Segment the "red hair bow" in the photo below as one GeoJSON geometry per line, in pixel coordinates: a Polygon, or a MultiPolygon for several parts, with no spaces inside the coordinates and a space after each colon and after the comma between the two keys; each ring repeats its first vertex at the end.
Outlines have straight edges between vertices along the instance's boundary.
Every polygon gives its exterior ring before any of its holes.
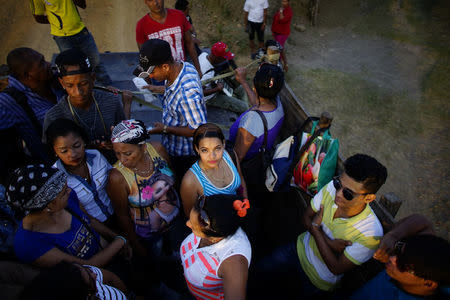
{"type": "Polygon", "coordinates": [[[239,217],[245,217],[247,213],[247,209],[251,208],[250,207],[250,204],[248,199],[244,199],[243,201],[239,200],[235,200],[233,203],[233,208],[236,210],[239,217]]]}

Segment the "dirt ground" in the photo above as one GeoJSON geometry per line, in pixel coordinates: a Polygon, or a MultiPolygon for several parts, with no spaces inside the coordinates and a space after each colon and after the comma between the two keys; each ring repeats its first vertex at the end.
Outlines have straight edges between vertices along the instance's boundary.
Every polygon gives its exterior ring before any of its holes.
{"type": "MultiPolygon", "coordinates": [[[[414,213],[424,214],[433,220],[439,234],[448,238],[450,230],[449,213],[450,209],[449,182],[450,134],[444,124],[449,124],[449,54],[448,19],[450,15],[448,5],[437,5],[433,7],[417,7],[417,1],[404,1],[401,8],[398,1],[321,1],[318,25],[303,32],[294,32],[288,41],[287,51],[290,65],[296,66],[288,72],[288,81],[309,112],[315,115],[326,109],[334,115],[333,135],[339,138],[341,145],[341,155],[345,157],[360,152],[369,154],[379,159],[388,169],[389,176],[380,193],[394,192],[404,201],[397,217],[401,217],[414,213]]],[[[308,24],[308,19],[299,20],[308,24]]]]}
{"type": "MultiPolygon", "coordinates": [[[[334,115],[332,135],[340,140],[342,158],[358,152],[367,153],[379,159],[388,168],[389,176],[386,184],[379,193],[395,192],[404,202],[397,217],[402,217],[412,213],[426,214],[433,221],[440,236],[450,237],[449,204],[450,175],[449,171],[450,145],[450,136],[445,124],[449,124],[449,69],[450,55],[448,51],[450,43],[448,20],[450,16],[449,6],[445,1],[391,0],[329,0],[320,2],[319,23],[312,28],[306,15],[305,1],[291,1],[295,16],[292,24],[305,24],[306,32],[294,30],[288,40],[286,50],[290,68],[287,74],[287,81],[301,100],[309,113],[316,116],[326,109],[334,115]]],[[[87,26],[94,36],[100,51],[122,52],[137,51],[134,32],[136,21],[148,11],[143,0],[116,0],[102,1],[87,1],[88,8],[79,12],[87,26]]],[[[241,25],[243,1],[193,0],[191,15],[204,46],[219,39],[226,41],[237,55],[238,66],[249,62],[246,36],[241,25]]],[[[52,40],[49,26],[35,23],[28,6],[28,0],[15,0],[2,3],[3,17],[0,21],[0,64],[5,63],[7,53],[16,47],[25,46],[38,50],[49,59],[58,49],[52,40]]],[[[277,8],[279,1],[270,1],[270,16],[277,8]]],[[[166,7],[173,7],[174,1],[166,1],[166,7]]],[[[270,37],[270,32],[266,29],[266,37],[270,37]]]]}

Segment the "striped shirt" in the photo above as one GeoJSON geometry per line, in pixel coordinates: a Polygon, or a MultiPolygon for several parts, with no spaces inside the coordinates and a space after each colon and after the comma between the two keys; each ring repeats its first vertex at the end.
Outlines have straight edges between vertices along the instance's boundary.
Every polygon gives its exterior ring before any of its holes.
{"type": "Polygon", "coordinates": [[[107,92],[97,90],[93,90],[94,97],[98,104],[101,115],[101,117],[95,104],[93,102],[87,111],[73,106],[74,115],[71,111],[66,97],[46,113],[44,124],[44,132],[53,121],[59,118],[63,118],[73,120],[86,130],[90,141],[99,140],[109,140],[111,133],[111,127],[125,119],[125,117],[120,97],[107,92]]]}
{"type": "Polygon", "coordinates": [[[103,275],[102,271],[98,268],[93,266],[88,265],[84,265],[84,267],[86,267],[90,269],[96,276],[96,286],[97,290],[95,295],[97,298],[95,299],[104,300],[127,300],[126,296],[123,292],[116,288],[105,284],[103,282],[103,275]]]}
{"type": "Polygon", "coordinates": [[[202,248],[198,248],[201,238],[196,236],[192,233],[182,242],[180,249],[180,255],[184,271],[184,275],[189,289],[196,299],[224,299],[223,280],[217,274],[222,262],[228,258],[235,255],[241,255],[246,258],[249,266],[251,259],[251,245],[244,231],[240,227],[234,234],[214,244],[202,248]]]}
{"type": "MultiPolygon", "coordinates": [[[[162,123],[168,126],[181,127],[187,126],[194,130],[200,125],[206,122],[206,110],[201,82],[197,72],[193,65],[184,62],[183,67],[175,80],[171,85],[166,87],[164,95],[163,106],[162,123]]],[[[189,138],[170,134],[167,134],[162,137],[163,146],[167,149],[169,154],[173,156],[186,156],[195,154],[192,144],[192,137],[189,138]]]]}
{"type": "Polygon", "coordinates": [[[198,160],[189,170],[194,174],[201,185],[203,189],[203,194],[206,196],[217,194],[236,194],[236,190],[240,187],[241,183],[240,177],[238,172],[230,156],[227,151],[223,151],[223,159],[228,167],[230,168],[233,174],[233,177],[230,183],[226,186],[222,188],[216,187],[208,178],[203,172],[199,165],[198,160]]]}
{"type": "MultiPolygon", "coordinates": [[[[17,102],[9,95],[5,93],[0,93],[0,130],[7,129],[12,127],[16,128],[21,138],[24,140],[28,150],[33,158],[41,160],[46,160],[48,156],[45,148],[41,141],[41,132],[37,132],[27,114],[17,102]]],[[[17,79],[11,75],[9,77],[9,87],[12,87],[24,93],[28,100],[29,105],[33,111],[38,121],[43,124],[45,115],[48,110],[52,108],[55,104],[40,96],[24,85],[17,79]]],[[[52,89],[58,101],[64,96],[64,90],[52,89]]]]}
{"type": "Polygon", "coordinates": [[[65,172],[67,176],[67,183],[70,188],[76,192],[80,202],[88,214],[101,222],[105,222],[114,212],[111,202],[106,192],[106,187],[108,179],[108,171],[113,168],[100,152],[94,149],[86,149],[85,152],[91,183],[89,183],[82,177],[68,172],[59,158],[53,166],[65,172]]]}
{"type": "MultiPolygon", "coordinates": [[[[332,182],[330,182],[320,190],[318,194],[311,200],[311,207],[315,212],[319,211],[321,203],[324,208],[321,226],[324,233],[331,239],[340,239],[352,241],[352,245],[345,248],[344,253],[345,257],[358,266],[370,259],[377,248],[383,235],[383,229],[381,224],[368,204],[360,214],[349,218],[333,218],[338,206],[334,202],[336,191],[332,182]]],[[[315,240],[308,231],[298,236],[297,245],[297,250],[302,267],[305,272],[313,284],[318,288],[324,290],[332,290],[342,277],[342,275],[335,275],[329,270],[321,256],[315,240]]]]}

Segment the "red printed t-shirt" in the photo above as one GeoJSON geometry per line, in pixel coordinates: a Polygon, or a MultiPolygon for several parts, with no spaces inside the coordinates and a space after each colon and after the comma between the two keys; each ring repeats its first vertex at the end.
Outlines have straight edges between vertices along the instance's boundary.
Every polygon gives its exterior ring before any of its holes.
{"type": "Polygon", "coordinates": [[[173,57],[177,61],[185,61],[184,48],[184,33],[190,29],[191,25],[187,20],[184,14],[180,11],[172,9],[167,9],[167,15],[164,23],[160,23],[155,21],[147,14],[137,22],[136,29],[136,40],[139,45],[150,39],[161,39],[167,41],[170,45],[173,57]]]}
{"type": "Polygon", "coordinates": [[[284,9],[283,14],[284,15],[283,19],[280,19],[280,14],[279,9],[274,16],[272,24],[272,29],[271,27],[272,32],[279,34],[285,35],[289,35],[290,33],[290,25],[292,18],[293,14],[292,10],[290,6],[289,6],[284,9]]]}

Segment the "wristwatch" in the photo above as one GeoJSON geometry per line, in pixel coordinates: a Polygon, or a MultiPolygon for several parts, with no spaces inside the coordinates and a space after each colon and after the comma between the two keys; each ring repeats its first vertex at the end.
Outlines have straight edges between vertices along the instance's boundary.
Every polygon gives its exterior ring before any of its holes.
{"type": "Polygon", "coordinates": [[[164,125],[162,133],[165,134],[167,133],[167,125],[164,125]]]}

